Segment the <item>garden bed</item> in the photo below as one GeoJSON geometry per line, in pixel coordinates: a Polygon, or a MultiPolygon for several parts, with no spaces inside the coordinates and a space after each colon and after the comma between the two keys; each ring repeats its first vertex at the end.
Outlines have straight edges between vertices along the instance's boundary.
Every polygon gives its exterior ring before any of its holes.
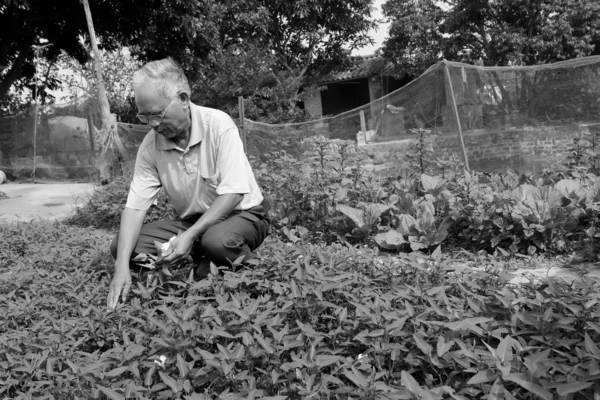
{"type": "MultiPolygon", "coordinates": [[[[0,226],[0,299],[0,395],[7,398],[114,399],[459,399],[587,399],[600,394],[600,294],[597,265],[598,180],[579,166],[538,176],[472,174],[440,162],[444,176],[422,169],[424,146],[408,155],[405,175],[380,178],[364,174],[346,157],[345,143],[336,143],[341,160],[324,151],[328,142],[312,138],[312,162],[301,162],[283,153],[273,157],[271,164],[255,165],[256,174],[271,205],[272,231],[250,268],[234,273],[214,268],[207,279],[195,282],[189,269],[175,271],[160,284],[155,280],[135,281],[129,298],[114,311],[106,310],[106,299],[114,265],[107,250],[127,195],[127,177],[99,189],[64,222],[13,223],[0,226]]],[[[163,196],[146,220],[165,218],[173,209],[163,196]]]]}

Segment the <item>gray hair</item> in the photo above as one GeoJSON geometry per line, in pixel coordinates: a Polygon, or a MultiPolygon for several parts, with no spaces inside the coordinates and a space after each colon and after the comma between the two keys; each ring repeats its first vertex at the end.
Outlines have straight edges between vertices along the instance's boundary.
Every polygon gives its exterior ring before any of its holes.
{"type": "Polygon", "coordinates": [[[135,72],[133,76],[132,84],[134,91],[142,85],[150,83],[156,85],[158,93],[168,99],[174,98],[179,93],[185,93],[191,97],[191,91],[189,83],[181,67],[170,57],[150,62],[146,64],[140,69],[135,72]]]}

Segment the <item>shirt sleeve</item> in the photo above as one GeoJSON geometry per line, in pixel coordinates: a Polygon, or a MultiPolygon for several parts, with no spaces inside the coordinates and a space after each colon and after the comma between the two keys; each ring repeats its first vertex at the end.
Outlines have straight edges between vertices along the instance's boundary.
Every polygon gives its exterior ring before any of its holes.
{"type": "Polygon", "coordinates": [[[133,178],[126,203],[126,207],[139,210],[148,210],[152,204],[154,204],[158,195],[161,185],[158,173],[152,152],[152,145],[154,142],[143,143],[137,154],[133,178]]]}
{"type": "Polygon", "coordinates": [[[219,136],[219,140],[217,156],[217,168],[219,180],[216,192],[219,195],[235,193],[238,194],[246,194],[251,193],[251,188],[250,181],[252,174],[251,168],[243,148],[243,144],[240,137],[238,129],[234,126],[227,129],[219,136]]]}

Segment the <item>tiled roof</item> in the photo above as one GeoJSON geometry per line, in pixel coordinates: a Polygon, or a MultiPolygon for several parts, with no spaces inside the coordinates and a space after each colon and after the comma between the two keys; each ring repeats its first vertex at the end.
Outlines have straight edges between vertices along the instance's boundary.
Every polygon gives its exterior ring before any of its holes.
{"type": "Polygon", "coordinates": [[[354,66],[346,70],[335,72],[320,76],[313,80],[313,83],[320,84],[331,82],[351,80],[373,76],[395,76],[402,75],[402,69],[396,66],[390,61],[386,61],[383,57],[375,55],[367,56],[356,57],[354,66]]]}

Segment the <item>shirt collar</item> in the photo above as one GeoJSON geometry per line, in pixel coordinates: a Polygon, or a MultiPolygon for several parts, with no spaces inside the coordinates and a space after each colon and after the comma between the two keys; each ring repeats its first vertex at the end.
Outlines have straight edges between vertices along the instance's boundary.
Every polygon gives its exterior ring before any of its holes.
{"type": "MultiPolygon", "coordinates": [[[[191,127],[191,131],[189,140],[188,144],[188,148],[190,148],[194,145],[199,143],[203,140],[204,136],[204,131],[201,127],[200,114],[198,108],[200,107],[190,102],[191,127]]],[[[162,150],[170,150],[178,148],[174,141],[166,138],[160,134],[156,133],[157,137],[158,147],[162,150]]]]}

